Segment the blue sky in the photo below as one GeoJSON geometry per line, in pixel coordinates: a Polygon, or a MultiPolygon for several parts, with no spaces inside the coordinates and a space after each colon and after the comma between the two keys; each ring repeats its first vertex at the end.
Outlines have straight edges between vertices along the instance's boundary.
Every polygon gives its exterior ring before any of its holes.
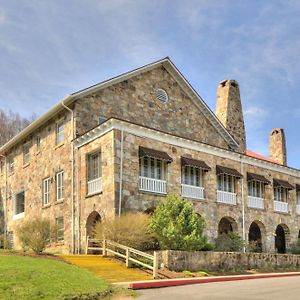
{"type": "Polygon", "coordinates": [[[240,85],[247,132],[247,140],[248,148],[263,155],[268,155],[268,138],[272,127],[281,127],[285,129],[288,152],[288,165],[300,168],[300,141],[299,137],[300,105],[300,2],[296,0],[252,1],[239,1],[191,0],[187,1],[141,0],[98,0],[62,0],[40,1],[0,0],[0,106],[6,110],[10,109],[24,116],[29,116],[33,113],[42,114],[67,94],[158,59],[169,56],[211,108],[215,111],[216,89],[220,80],[227,79],[236,79],[240,85]]]}

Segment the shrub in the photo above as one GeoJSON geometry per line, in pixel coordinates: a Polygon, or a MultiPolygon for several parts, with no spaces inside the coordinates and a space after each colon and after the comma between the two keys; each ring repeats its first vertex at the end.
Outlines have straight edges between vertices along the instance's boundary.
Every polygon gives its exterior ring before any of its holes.
{"type": "Polygon", "coordinates": [[[1,234],[0,237],[0,249],[9,249],[10,247],[10,245],[9,240],[8,240],[6,235],[5,234],[1,234]]]}
{"type": "Polygon", "coordinates": [[[205,222],[194,210],[191,202],[184,199],[177,195],[172,195],[168,195],[165,201],[161,202],[157,207],[152,216],[150,222],[150,227],[157,238],[161,249],[182,250],[186,250],[190,251],[197,250],[201,250],[207,246],[207,238],[202,234],[205,226],[205,222]]]}
{"type": "Polygon", "coordinates": [[[215,241],[215,250],[218,251],[223,251],[238,252],[242,251],[243,247],[244,247],[244,243],[242,239],[237,233],[233,232],[229,232],[228,234],[222,234],[217,237],[215,241]]]}
{"type": "Polygon", "coordinates": [[[55,231],[52,225],[49,220],[40,218],[35,218],[37,219],[27,221],[17,228],[17,235],[21,243],[24,250],[29,248],[33,251],[38,254],[44,251],[47,245],[50,241],[55,231]]]}
{"type": "Polygon", "coordinates": [[[294,254],[300,254],[300,238],[298,238],[296,242],[292,243],[291,242],[290,249],[291,253],[294,254]]]}
{"type": "Polygon", "coordinates": [[[157,243],[154,238],[149,229],[149,215],[142,213],[134,213],[130,212],[114,218],[106,219],[102,222],[97,223],[95,229],[95,237],[99,239],[105,239],[113,241],[134,248],[141,250],[147,250],[154,249],[157,243]]]}

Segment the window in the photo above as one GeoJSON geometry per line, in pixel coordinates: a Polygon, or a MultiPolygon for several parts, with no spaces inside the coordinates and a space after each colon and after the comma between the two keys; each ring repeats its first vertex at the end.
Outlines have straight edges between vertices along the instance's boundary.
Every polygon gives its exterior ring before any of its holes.
{"type": "Polygon", "coordinates": [[[183,169],[183,184],[200,187],[203,187],[203,170],[199,168],[190,166],[185,166],[183,169]]]}
{"type": "Polygon", "coordinates": [[[38,152],[40,149],[41,138],[40,135],[37,135],[36,140],[36,146],[38,152]]]}
{"type": "Polygon", "coordinates": [[[24,213],[25,211],[25,195],[24,191],[21,192],[15,195],[14,204],[14,215],[20,215],[24,213]]]}
{"type": "Polygon", "coordinates": [[[288,189],[283,187],[278,186],[280,187],[275,187],[274,190],[274,200],[277,201],[283,202],[287,202],[288,196],[288,189]]]}
{"type": "Polygon", "coordinates": [[[56,174],[56,200],[58,201],[63,199],[64,197],[64,188],[63,181],[64,173],[65,172],[61,171],[57,173],[56,174]]]}
{"type": "Polygon", "coordinates": [[[98,119],[98,123],[99,125],[103,123],[108,119],[102,116],[101,115],[98,119]]]}
{"type": "Polygon", "coordinates": [[[43,179],[42,188],[43,204],[43,206],[45,206],[49,204],[50,202],[50,177],[43,179]]]}
{"type": "Polygon", "coordinates": [[[12,174],[14,173],[14,160],[15,159],[11,158],[9,160],[9,173],[12,174]]]}
{"type": "Polygon", "coordinates": [[[4,174],[5,170],[5,161],[4,160],[0,160],[0,170],[1,174],[4,174]]]}
{"type": "Polygon", "coordinates": [[[59,241],[65,240],[64,239],[64,219],[63,217],[59,217],[55,219],[56,227],[56,240],[59,241]]]}
{"type": "Polygon", "coordinates": [[[23,149],[23,164],[25,165],[29,163],[30,155],[30,145],[28,144],[24,144],[23,149]]]}
{"type": "Polygon", "coordinates": [[[88,155],[88,181],[90,181],[101,177],[101,154],[102,153],[99,152],[95,153],[88,155]]]}
{"type": "Polygon", "coordinates": [[[58,123],[57,122],[56,129],[56,144],[58,145],[62,143],[63,143],[64,139],[64,123],[62,122],[58,123]]]}
{"type": "Polygon", "coordinates": [[[220,174],[217,176],[218,184],[218,190],[221,191],[229,192],[234,193],[235,191],[234,182],[235,184],[235,179],[233,176],[225,174],[220,174]]]}
{"type": "Polygon", "coordinates": [[[165,180],[165,173],[166,163],[163,161],[159,159],[148,157],[144,156],[146,157],[141,157],[139,162],[140,164],[140,176],[145,177],[161,180],[165,180]]]}
{"type": "Polygon", "coordinates": [[[259,181],[248,181],[248,195],[253,197],[264,198],[264,183],[263,183],[259,181]]]}
{"type": "Polygon", "coordinates": [[[297,205],[300,205],[300,191],[297,191],[296,193],[297,201],[297,205]]]}

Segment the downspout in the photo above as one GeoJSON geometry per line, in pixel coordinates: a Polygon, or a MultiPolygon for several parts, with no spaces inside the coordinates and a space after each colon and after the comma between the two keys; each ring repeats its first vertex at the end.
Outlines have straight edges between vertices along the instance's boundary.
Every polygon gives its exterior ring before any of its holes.
{"type": "MultiPolygon", "coordinates": [[[[243,251],[244,252],[246,252],[245,241],[246,243],[245,223],[245,209],[244,192],[244,178],[242,175],[241,182],[241,193],[242,211],[242,238],[244,242],[243,251]]],[[[241,169],[241,173],[243,176],[243,163],[242,156],[240,156],[241,169]]]]}
{"type": "Polygon", "coordinates": [[[120,176],[119,193],[119,204],[118,213],[119,217],[121,216],[122,202],[122,189],[123,171],[123,151],[124,135],[124,131],[122,128],[121,133],[121,146],[120,163],[120,176]]]}
{"type": "Polygon", "coordinates": [[[7,157],[1,154],[0,153],[0,157],[3,157],[5,160],[5,197],[4,201],[5,205],[4,210],[4,234],[6,239],[7,233],[7,157]]]}
{"type": "Polygon", "coordinates": [[[72,253],[75,253],[75,249],[74,230],[74,186],[74,140],[75,136],[74,131],[74,114],[73,110],[68,107],[64,104],[64,101],[61,102],[61,103],[64,108],[68,110],[71,114],[72,130],[71,150],[71,193],[71,197],[72,201],[71,204],[72,216],[71,221],[72,249],[72,253]]]}

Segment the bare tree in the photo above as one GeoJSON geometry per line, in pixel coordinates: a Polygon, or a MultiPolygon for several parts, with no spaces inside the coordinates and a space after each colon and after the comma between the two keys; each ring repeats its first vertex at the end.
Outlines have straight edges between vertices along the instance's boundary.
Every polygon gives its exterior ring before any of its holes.
{"type": "Polygon", "coordinates": [[[33,114],[29,119],[22,117],[17,113],[11,112],[13,111],[5,112],[4,110],[0,109],[0,146],[2,146],[3,145],[17,134],[23,129],[29,125],[35,118],[37,117],[33,114]]]}

